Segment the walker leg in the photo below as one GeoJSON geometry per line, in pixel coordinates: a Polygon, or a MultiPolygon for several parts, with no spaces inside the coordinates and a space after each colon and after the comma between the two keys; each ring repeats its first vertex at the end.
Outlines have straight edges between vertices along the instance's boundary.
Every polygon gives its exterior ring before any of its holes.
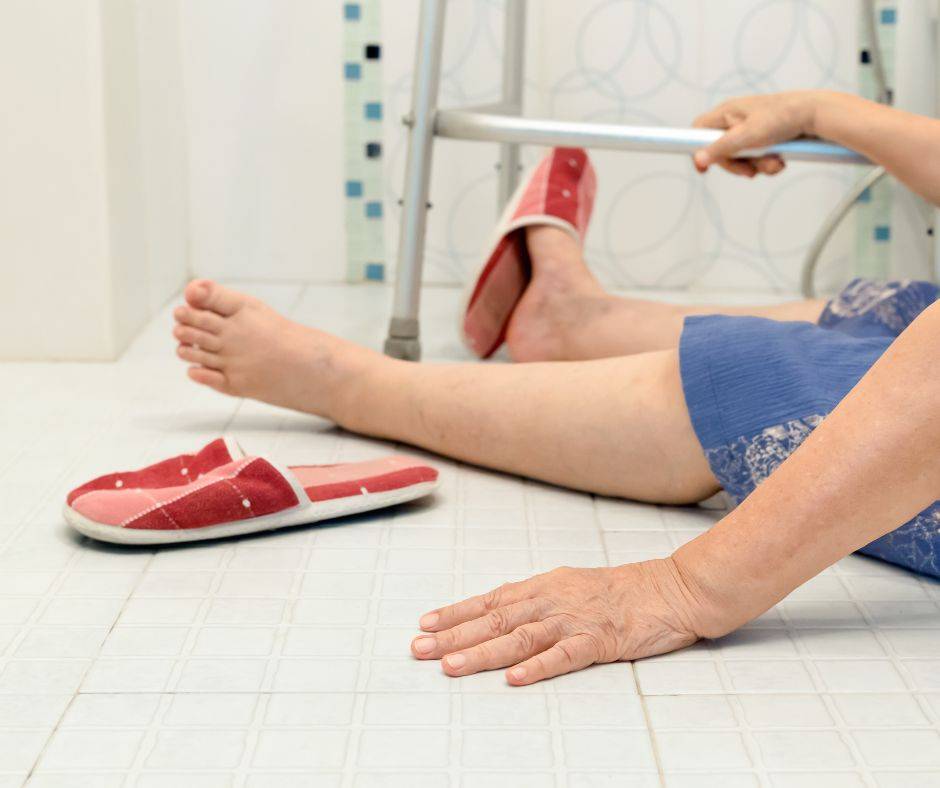
{"type": "Polygon", "coordinates": [[[420,359],[419,322],[418,318],[430,176],[435,117],[439,83],[446,0],[421,0],[419,34],[415,63],[411,113],[405,122],[410,125],[410,129],[403,196],[393,311],[384,348],[387,355],[408,360],[420,359]]]}
{"type": "MultiPolygon", "coordinates": [[[[506,107],[505,112],[519,115],[522,111],[525,53],[526,0],[506,0],[505,11],[503,60],[502,67],[502,104],[506,107]]],[[[518,183],[520,168],[519,144],[505,143],[500,146],[498,189],[499,213],[513,194],[518,183]]]]}

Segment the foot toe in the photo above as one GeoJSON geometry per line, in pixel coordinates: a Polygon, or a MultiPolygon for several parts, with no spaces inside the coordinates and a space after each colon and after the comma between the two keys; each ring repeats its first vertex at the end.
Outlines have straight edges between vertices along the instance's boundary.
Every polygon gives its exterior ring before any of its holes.
{"type": "Polygon", "coordinates": [[[173,335],[181,344],[193,346],[215,353],[217,353],[221,348],[222,343],[220,338],[215,334],[185,325],[177,324],[173,330],[173,335]]]}
{"type": "Polygon", "coordinates": [[[213,283],[211,280],[201,279],[197,279],[189,282],[184,289],[184,296],[187,302],[194,307],[199,308],[206,308],[213,283]]]}
{"type": "Polygon", "coordinates": [[[200,279],[189,283],[185,290],[185,298],[190,305],[198,309],[207,309],[223,316],[230,316],[240,309],[247,297],[239,293],[210,280],[200,279]]]}
{"type": "Polygon", "coordinates": [[[209,333],[216,334],[220,333],[224,325],[224,318],[214,312],[206,310],[197,309],[187,306],[179,306],[174,311],[174,317],[178,324],[192,327],[209,333]]]}
{"type": "Polygon", "coordinates": [[[221,392],[226,391],[226,379],[223,373],[217,370],[195,365],[188,368],[187,373],[188,377],[195,382],[209,387],[221,392]]]}
{"type": "Polygon", "coordinates": [[[177,355],[186,361],[216,370],[220,369],[222,365],[222,358],[216,354],[190,345],[182,344],[177,347],[177,355]]]}

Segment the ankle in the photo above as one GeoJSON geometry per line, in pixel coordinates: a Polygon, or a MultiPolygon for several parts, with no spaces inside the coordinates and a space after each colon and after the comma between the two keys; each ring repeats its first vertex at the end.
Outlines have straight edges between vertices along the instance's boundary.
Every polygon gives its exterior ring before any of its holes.
{"type": "Polygon", "coordinates": [[[579,243],[570,233],[552,225],[533,225],[525,229],[526,246],[530,256],[540,261],[544,258],[558,261],[567,265],[582,261],[582,251],[579,243]]]}
{"type": "Polygon", "coordinates": [[[617,305],[616,299],[602,292],[572,292],[561,284],[557,286],[530,287],[508,326],[506,341],[510,357],[515,361],[543,361],[570,360],[592,357],[584,354],[584,337],[590,337],[595,333],[592,327],[617,305]]]}
{"type": "Polygon", "coordinates": [[[347,431],[374,435],[376,416],[380,409],[389,385],[395,385],[393,379],[399,375],[399,365],[407,365],[411,363],[393,359],[381,354],[361,348],[364,352],[356,358],[345,359],[338,375],[329,413],[324,415],[347,431]]]}
{"type": "Polygon", "coordinates": [[[551,361],[566,359],[564,348],[564,335],[556,323],[550,310],[546,310],[546,315],[540,318],[538,324],[530,318],[523,320],[512,320],[508,327],[506,337],[506,346],[509,358],[516,363],[551,361]]]}

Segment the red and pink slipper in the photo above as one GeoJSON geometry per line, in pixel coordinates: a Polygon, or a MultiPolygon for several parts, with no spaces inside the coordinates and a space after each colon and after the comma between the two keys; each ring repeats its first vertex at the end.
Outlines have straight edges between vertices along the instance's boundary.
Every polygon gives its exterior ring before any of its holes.
{"type": "Polygon", "coordinates": [[[590,219],[596,191],[596,177],[586,152],[579,148],[554,148],[520,185],[506,207],[497,225],[494,237],[478,273],[471,281],[466,292],[461,329],[465,345],[480,358],[489,358],[504,341],[510,317],[527,286],[531,275],[531,267],[526,247],[523,227],[548,224],[570,233],[581,244],[590,219]]]}
{"type": "Polygon", "coordinates": [[[437,486],[437,470],[413,458],[394,456],[356,463],[283,467],[268,458],[245,455],[233,440],[226,438],[213,441],[196,454],[171,458],[136,471],[107,474],[69,492],[63,515],[71,526],[83,534],[99,540],[127,544],[162,544],[235,536],[334,518],[399,504],[425,496],[437,486]]]}

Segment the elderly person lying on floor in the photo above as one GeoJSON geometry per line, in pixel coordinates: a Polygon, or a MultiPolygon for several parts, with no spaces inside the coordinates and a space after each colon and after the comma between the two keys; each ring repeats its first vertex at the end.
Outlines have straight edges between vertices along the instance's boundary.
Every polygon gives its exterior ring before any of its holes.
{"type": "MultiPolygon", "coordinates": [[[[753,308],[679,307],[605,294],[584,263],[580,244],[593,200],[594,174],[583,151],[556,149],[520,188],[504,235],[482,267],[462,324],[468,344],[484,358],[504,340],[515,365],[417,364],[396,360],[289,320],[255,299],[203,279],[190,283],[173,332],[191,379],[216,390],[323,416],[351,431],[416,445],[463,461],[602,495],[669,504],[695,504],[723,488],[741,504],[712,528],[664,558],[608,568],[560,568],[427,613],[410,648],[419,659],[439,659],[450,676],[506,667],[509,683],[522,686],[597,663],[646,657],[726,634],[764,612],[801,584],[854,550],[940,577],[940,342],[938,287],[925,282],[853,282],[831,302],[807,301],[753,308]]],[[[698,119],[697,125],[728,130],[693,159],[700,172],[716,163],[738,176],[776,175],[785,165],[775,156],[743,161],[735,153],[810,134],[857,149],[935,205],[940,203],[940,122],[840,94],[812,91],[729,100],[698,119]]]]}

